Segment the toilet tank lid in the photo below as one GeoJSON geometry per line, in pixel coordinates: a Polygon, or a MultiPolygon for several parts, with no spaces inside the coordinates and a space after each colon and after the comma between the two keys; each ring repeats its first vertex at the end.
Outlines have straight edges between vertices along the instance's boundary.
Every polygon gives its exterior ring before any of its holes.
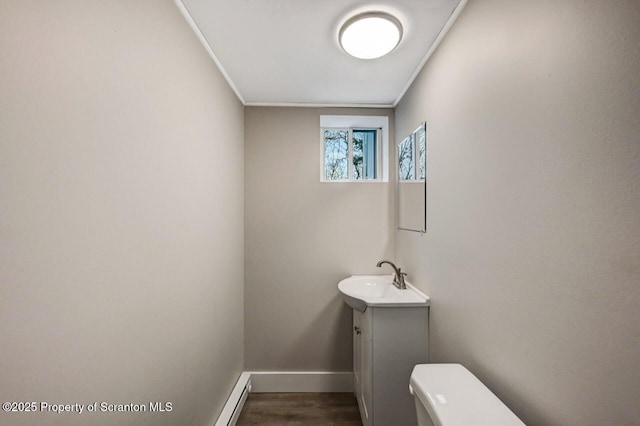
{"type": "Polygon", "coordinates": [[[413,394],[418,398],[429,414],[436,425],[447,426],[456,425],[495,426],[525,425],[524,423],[478,379],[461,364],[422,364],[414,367],[410,380],[410,388],[413,394]]]}

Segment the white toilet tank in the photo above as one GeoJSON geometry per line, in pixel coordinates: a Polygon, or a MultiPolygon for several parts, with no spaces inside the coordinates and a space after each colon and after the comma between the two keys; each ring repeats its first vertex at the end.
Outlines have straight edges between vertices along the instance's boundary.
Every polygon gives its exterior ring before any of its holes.
{"type": "Polygon", "coordinates": [[[418,421],[418,426],[521,426],[525,424],[477,378],[463,366],[459,364],[422,364],[414,367],[410,380],[410,391],[414,395],[418,421]]]}

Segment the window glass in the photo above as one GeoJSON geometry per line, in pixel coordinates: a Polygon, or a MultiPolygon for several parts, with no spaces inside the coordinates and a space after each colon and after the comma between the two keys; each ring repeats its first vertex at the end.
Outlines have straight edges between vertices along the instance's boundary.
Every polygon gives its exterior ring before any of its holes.
{"type": "Polygon", "coordinates": [[[349,133],[348,129],[341,129],[337,130],[324,130],[324,174],[326,180],[344,180],[348,179],[348,173],[349,133]]]}
{"type": "Polygon", "coordinates": [[[353,130],[353,180],[368,180],[377,178],[377,130],[353,130]]]}

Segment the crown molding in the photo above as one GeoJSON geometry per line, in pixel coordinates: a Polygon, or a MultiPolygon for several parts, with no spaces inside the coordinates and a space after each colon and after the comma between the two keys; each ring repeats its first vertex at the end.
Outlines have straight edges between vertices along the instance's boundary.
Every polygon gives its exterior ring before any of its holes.
{"type": "Polygon", "coordinates": [[[447,21],[441,30],[431,46],[393,103],[387,104],[383,103],[379,104],[323,103],[287,102],[251,102],[246,101],[212,49],[208,41],[200,29],[182,0],[174,0],[174,2],[221,73],[226,81],[237,97],[243,106],[262,107],[296,107],[319,108],[394,108],[400,103],[402,99],[448,32],[468,2],[468,0],[460,0],[447,21]]]}
{"type": "Polygon", "coordinates": [[[352,104],[346,103],[342,104],[338,103],[313,103],[293,102],[289,103],[265,102],[246,102],[244,106],[259,107],[293,107],[316,108],[387,108],[392,108],[393,104],[352,104]]]}
{"type": "Polygon", "coordinates": [[[443,27],[427,52],[413,73],[392,105],[392,109],[396,107],[402,99],[417,77],[420,73],[427,62],[436,50],[439,45],[455,22],[468,2],[468,0],[460,0],[447,21],[443,27]]]}
{"type": "Polygon", "coordinates": [[[232,80],[213,51],[208,41],[202,32],[185,5],[181,0],[174,0],[174,2],[191,28],[214,62],[228,84],[242,104],[243,105],[247,105],[245,100],[232,80]]]}

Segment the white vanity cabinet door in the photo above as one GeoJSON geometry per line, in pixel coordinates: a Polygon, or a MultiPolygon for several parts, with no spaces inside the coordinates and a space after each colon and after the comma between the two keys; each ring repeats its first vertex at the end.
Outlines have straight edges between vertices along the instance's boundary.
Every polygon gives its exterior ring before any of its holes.
{"type": "Polygon", "coordinates": [[[366,422],[363,420],[363,426],[370,426],[374,425],[373,418],[374,403],[373,398],[374,387],[373,380],[373,327],[372,316],[373,310],[367,309],[362,315],[361,327],[362,331],[361,338],[361,372],[362,394],[362,398],[365,409],[366,422]]]}
{"type": "Polygon", "coordinates": [[[410,426],[417,425],[414,397],[409,393],[409,383],[411,371],[415,365],[428,362],[428,307],[386,307],[382,308],[368,307],[363,314],[353,309],[354,337],[354,380],[355,394],[358,401],[363,426],[410,426]]]}
{"type": "Polygon", "coordinates": [[[354,383],[355,393],[362,418],[363,426],[373,426],[373,353],[372,330],[372,311],[368,309],[363,313],[353,310],[354,335],[354,383]]]}
{"type": "Polygon", "coordinates": [[[362,348],[361,339],[361,313],[353,309],[353,360],[354,382],[354,392],[359,404],[362,393],[361,386],[361,346],[362,348]]]}

